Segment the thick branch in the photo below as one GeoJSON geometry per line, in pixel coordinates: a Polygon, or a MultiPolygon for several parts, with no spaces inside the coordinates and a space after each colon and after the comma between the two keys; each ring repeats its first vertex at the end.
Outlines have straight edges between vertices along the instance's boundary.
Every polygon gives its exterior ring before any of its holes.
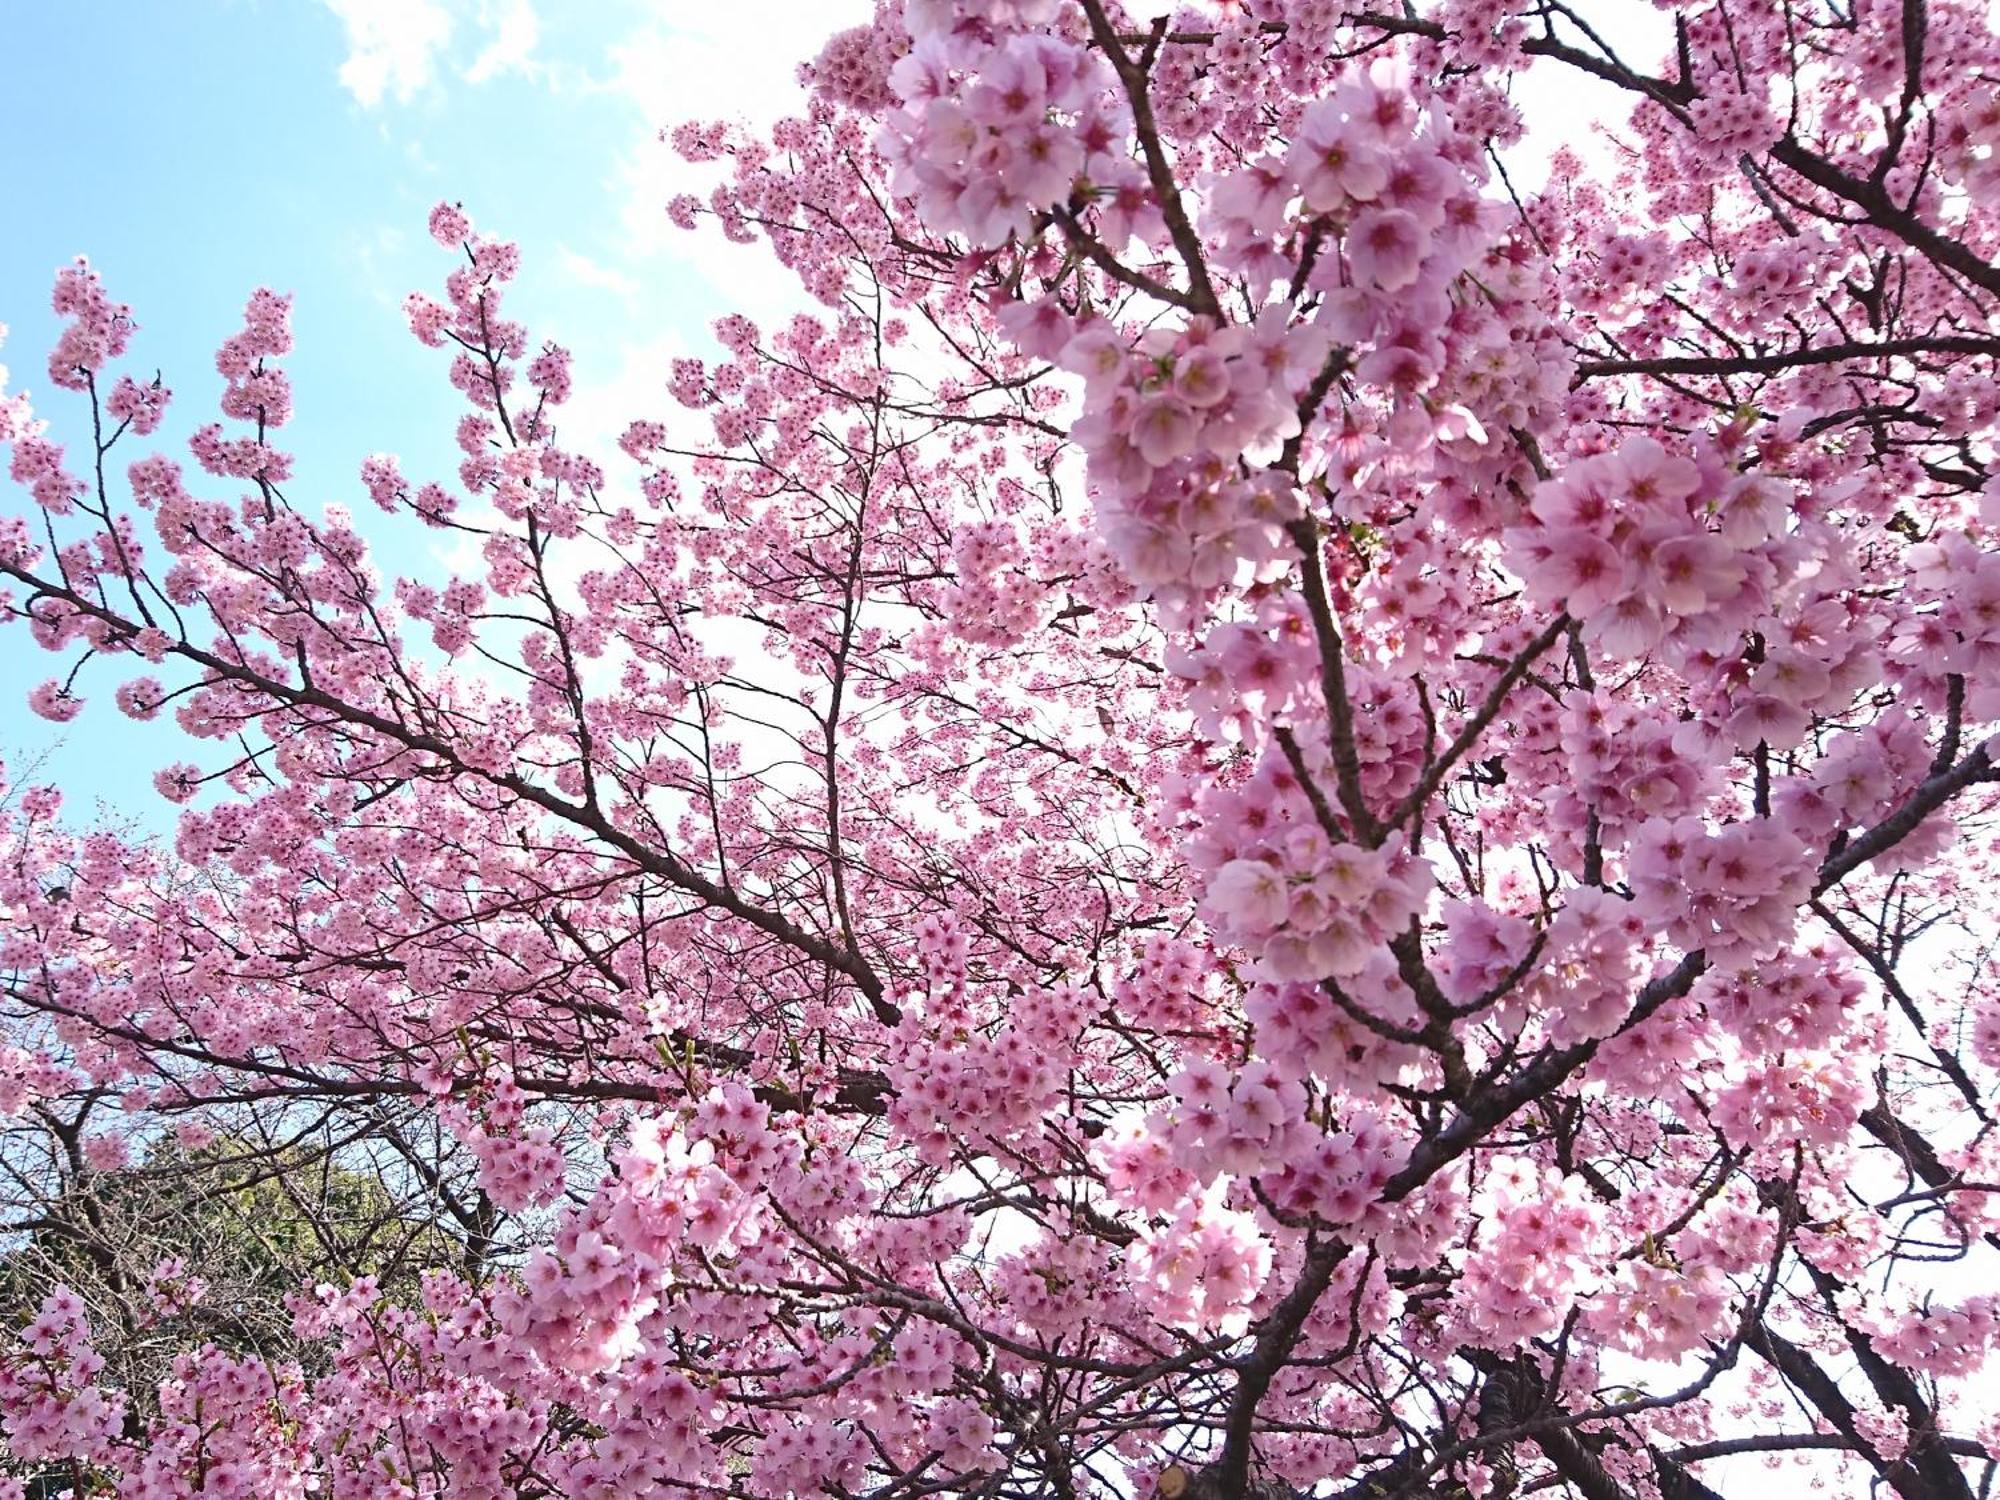
{"type": "Polygon", "coordinates": [[[1941,335],[1837,344],[1759,355],[1601,359],[1580,361],[1575,369],[1579,379],[1624,375],[1677,374],[1690,375],[1767,374],[1796,368],[1875,358],[1908,357],[1926,354],[1955,355],[2000,355],[2000,339],[1977,335],[1941,335]]]}

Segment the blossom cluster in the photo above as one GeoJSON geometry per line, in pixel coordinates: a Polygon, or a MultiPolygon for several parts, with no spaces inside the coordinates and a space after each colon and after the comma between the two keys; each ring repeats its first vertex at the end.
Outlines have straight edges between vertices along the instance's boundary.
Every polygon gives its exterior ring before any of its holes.
{"type": "Polygon", "coordinates": [[[61,1286],[44,1298],[35,1316],[19,1331],[18,1346],[0,1355],[0,1427],[4,1429],[11,1454],[24,1459],[71,1459],[94,1464],[108,1461],[123,1431],[123,1395],[105,1390],[96,1380],[104,1361],[95,1348],[82,1300],[61,1286]]]}
{"type": "Polygon", "coordinates": [[[1549,1172],[1527,1161],[1493,1161],[1472,1207],[1484,1225],[1462,1271],[1467,1296],[1462,1308],[1468,1340],[1488,1348],[1506,1348],[1557,1329],[1577,1300],[1597,1290],[1607,1225],[1604,1210],[1576,1177],[1549,1172]]]}

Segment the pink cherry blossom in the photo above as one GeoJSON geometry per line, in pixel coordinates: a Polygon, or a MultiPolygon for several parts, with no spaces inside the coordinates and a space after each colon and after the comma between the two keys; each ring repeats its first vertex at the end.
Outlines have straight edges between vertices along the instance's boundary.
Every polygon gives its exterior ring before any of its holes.
{"type": "Polygon", "coordinates": [[[0,613],[56,747],[0,793],[0,1092],[16,1312],[0,1330],[0,1445],[28,1485],[135,1495],[1239,1495],[1724,1493],[1749,1455],[1787,1492],[1973,1495],[2000,1446],[1991,1265],[2000,1236],[2000,1002],[1991,889],[2000,791],[2000,387],[1993,351],[2000,49],[1981,6],[1664,5],[1655,30],[1524,0],[1216,3],[1157,18],[1090,0],[907,0],[822,44],[771,125],[661,121],[694,176],[661,208],[797,279],[795,309],[734,311],[629,390],[522,318],[520,283],[548,273],[453,202],[430,212],[437,276],[400,314],[452,413],[398,459],[291,378],[291,299],[263,288],[217,337],[215,410],[183,413],[130,313],[82,262],[56,276],[49,401],[1,396],[0,613]],[[98,811],[73,775],[99,699],[152,727],[114,741],[172,806],[98,811]],[[360,462],[309,484],[282,437],[309,422],[360,462]],[[1604,151],[1543,141],[1542,103],[1575,96],[1604,151]]]}

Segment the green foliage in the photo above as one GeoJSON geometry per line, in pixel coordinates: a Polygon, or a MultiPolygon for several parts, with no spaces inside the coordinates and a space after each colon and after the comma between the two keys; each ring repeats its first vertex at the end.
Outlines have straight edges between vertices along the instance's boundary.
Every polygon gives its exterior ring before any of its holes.
{"type": "Polygon", "coordinates": [[[21,1240],[0,1257],[0,1316],[14,1324],[29,1316],[54,1284],[69,1285],[89,1303],[101,1351],[136,1392],[162,1373],[168,1346],[185,1348],[188,1336],[231,1349],[314,1362],[292,1336],[286,1295],[323,1281],[343,1286],[358,1276],[374,1276],[393,1300],[412,1299],[424,1269],[464,1265],[465,1245],[427,1216],[416,1215],[365,1155],[224,1137],[193,1152],[163,1141],[129,1170],[69,1172],[21,1240]],[[206,1288],[194,1305],[161,1315],[153,1306],[148,1285],[157,1265],[175,1258],[206,1288]]]}

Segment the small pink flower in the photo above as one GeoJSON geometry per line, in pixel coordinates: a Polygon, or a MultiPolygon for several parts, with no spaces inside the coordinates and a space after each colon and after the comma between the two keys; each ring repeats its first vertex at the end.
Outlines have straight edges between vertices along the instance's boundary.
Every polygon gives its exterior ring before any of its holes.
{"type": "Polygon", "coordinates": [[[472,228],[469,218],[458,205],[440,202],[431,211],[428,222],[429,231],[434,239],[446,249],[457,249],[471,236],[472,228]]]}
{"type": "Polygon", "coordinates": [[[1349,261],[1358,282],[1387,292],[1410,286],[1418,279],[1426,247],[1422,228],[1413,214],[1401,209],[1372,209],[1358,216],[1348,233],[1345,243],[1349,261]]]}
{"type": "Polygon", "coordinates": [[[1232,930],[1255,936],[1266,934],[1285,924],[1292,901],[1282,873],[1271,865],[1257,860],[1239,859],[1224,864],[1209,881],[1207,903],[1232,930]]]}
{"type": "Polygon", "coordinates": [[[1188,407],[1175,397],[1162,393],[1145,398],[1139,405],[1133,417],[1131,441],[1143,459],[1155,467],[1162,467],[1194,451],[1197,428],[1196,420],[1188,407]]]}
{"type": "Polygon", "coordinates": [[[71,693],[67,686],[52,679],[40,684],[29,693],[29,706],[37,715],[53,722],[68,722],[76,718],[84,706],[84,701],[71,693]]]}
{"type": "Polygon", "coordinates": [[[98,1134],[87,1137],[82,1144],[83,1157],[94,1170],[108,1172],[120,1170],[129,1165],[131,1158],[130,1142],[127,1137],[111,1134],[98,1134]]]}

